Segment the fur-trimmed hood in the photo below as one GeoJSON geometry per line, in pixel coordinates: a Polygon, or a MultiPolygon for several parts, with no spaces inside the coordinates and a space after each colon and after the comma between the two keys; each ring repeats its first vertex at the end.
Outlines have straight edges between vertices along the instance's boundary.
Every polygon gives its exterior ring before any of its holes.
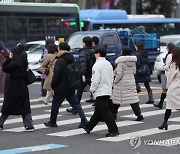
{"type": "Polygon", "coordinates": [[[115,60],[115,62],[116,64],[121,63],[123,63],[129,67],[132,67],[137,60],[137,57],[135,56],[121,56],[119,57],[115,60]]]}
{"type": "Polygon", "coordinates": [[[137,61],[137,57],[135,56],[121,56],[119,57],[115,60],[115,62],[116,64],[124,62],[136,62],[137,61]]]}

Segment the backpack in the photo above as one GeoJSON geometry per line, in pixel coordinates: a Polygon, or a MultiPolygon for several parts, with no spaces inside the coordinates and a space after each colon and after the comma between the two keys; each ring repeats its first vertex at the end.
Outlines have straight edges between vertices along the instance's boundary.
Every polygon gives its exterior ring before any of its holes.
{"type": "Polygon", "coordinates": [[[66,80],[67,82],[66,81],[67,85],[66,83],[68,89],[78,89],[81,84],[81,77],[78,66],[74,63],[70,64],[67,64],[67,74],[66,78],[67,76],[66,80]]]}

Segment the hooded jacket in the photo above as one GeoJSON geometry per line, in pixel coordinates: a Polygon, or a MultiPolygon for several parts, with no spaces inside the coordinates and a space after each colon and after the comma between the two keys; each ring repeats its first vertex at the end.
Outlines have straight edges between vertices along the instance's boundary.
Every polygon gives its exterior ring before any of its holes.
{"type": "Polygon", "coordinates": [[[68,53],[63,55],[57,59],[54,67],[54,74],[53,74],[51,86],[54,91],[54,93],[56,93],[67,96],[70,95],[74,94],[75,92],[75,90],[71,90],[67,88],[67,65],[72,63],[74,62],[74,58],[72,54],[73,53],[68,53]]]}
{"type": "Polygon", "coordinates": [[[137,60],[136,56],[119,56],[115,61],[115,62],[117,65],[116,71],[117,71],[114,82],[113,95],[112,94],[113,103],[116,104],[131,104],[139,102],[138,96],[137,94],[135,80],[134,75],[136,72],[136,65],[135,63],[137,60]]]}

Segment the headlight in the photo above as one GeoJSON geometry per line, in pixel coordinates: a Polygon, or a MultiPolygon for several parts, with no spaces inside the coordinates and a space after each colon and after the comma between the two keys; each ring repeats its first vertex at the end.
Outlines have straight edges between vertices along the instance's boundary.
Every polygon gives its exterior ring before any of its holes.
{"type": "Polygon", "coordinates": [[[160,56],[157,56],[156,59],[157,62],[160,62],[161,60],[160,56]]]}

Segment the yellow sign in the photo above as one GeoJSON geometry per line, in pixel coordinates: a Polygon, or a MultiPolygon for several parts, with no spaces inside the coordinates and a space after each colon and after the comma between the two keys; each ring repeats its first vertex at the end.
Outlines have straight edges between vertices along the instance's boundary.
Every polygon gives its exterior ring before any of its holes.
{"type": "Polygon", "coordinates": [[[64,38],[58,38],[59,43],[60,42],[64,42],[64,38]]]}

